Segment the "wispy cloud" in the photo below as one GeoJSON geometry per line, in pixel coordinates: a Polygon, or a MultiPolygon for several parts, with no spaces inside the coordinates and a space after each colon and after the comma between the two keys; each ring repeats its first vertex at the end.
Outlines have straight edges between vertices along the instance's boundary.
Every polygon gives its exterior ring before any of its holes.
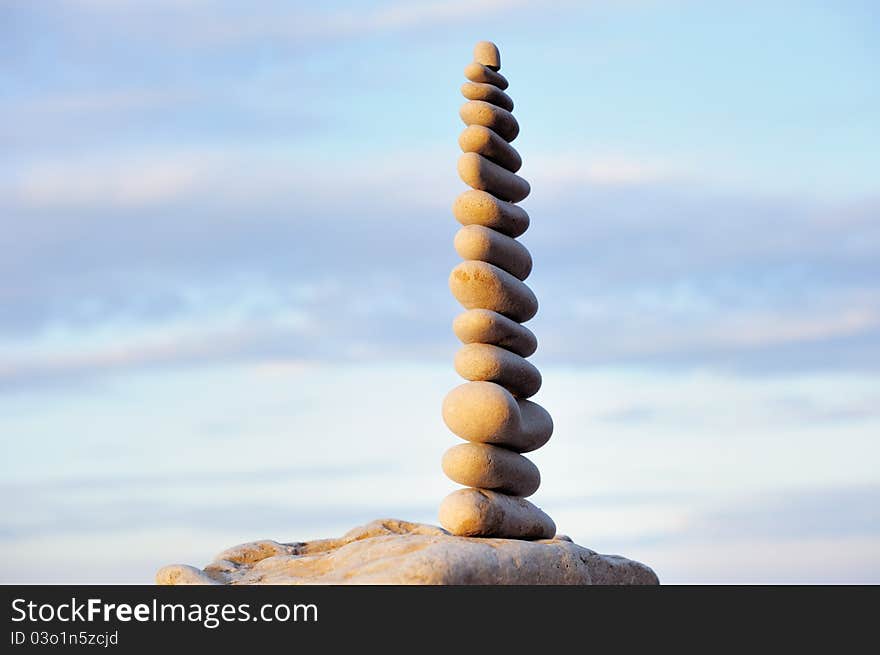
{"type": "MultiPolygon", "coordinates": [[[[166,87],[152,89],[144,88],[135,89],[125,88],[108,90],[101,89],[90,92],[81,92],[50,95],[24,101],[12,107],[23,116],[27,115],[31,117],[35,114],[60,115],[77,113],[99,115],[169,107],[177,107],[199,97],[194,90],[174,90],[166,87]]],[[[6,111],[11,110],[7,104],[6,111]]]]}
{"type": "Polygon", "coordinates": [[[592,153],[538,153],[531,155],[526,163],[527,171],[532,171],[530,179],[535,187],[543,192],[558,193],[570,188],[586,185],[595,186],[639,186],[649,184],[681,181],[699,178],[699,174],[682,163],[653,156],[592,153]]]}
{"type": "Polygon", "coordinates": [[[58,161],[38,162],[22,168],[10,185],[11,196],[23,209],[42,209],[73,210],[88,208],[102,211],[148,207],[173,200],[205,183],[217,170],[217,160],[208,157],[183,153],[126,156],[115,154],[109,157],[82,157],[58,161]]]}
{"type": "Polygon", "coordinates": [[[817,489],[771,493],[744,500],[738,505],[707,512],[697,517],[688,529],[691,538],[712,540],[751,539],[763,537],[810,538],[834,536],[841,538],[852,536],[880,536],[880,488],[873,486],[854,486],[849,488],[817,489]]]}
{"type": "Polygon", "coordinates": [[[100,212],[144,208],[198,194],[189,198],[191,203],[230,205],[241,211],[264,209],[282,202],[292,211],[296,202],[312,208],[330,202],[338,208],[352,208],[365,196],[379,200],[385,206],[445,207],[456,190],[455,174],[435,150],[392,150],[356,160],[334,158],[331,154],[322,156],[309,150],[285,152],[277,147],[257,144],[228,152],[216,146],[180,148],[175,147],[96,150],[73,155],[41,157],[23,161],[0,180],[5,197],[2,202],[12,213],[34,209],[77,210],[85,208],[100,212]],[[439,186],[437,194],[426,195],[420,191],[425,185],[439,186]]]}
{"type": "Polygon", "coordinates": [[[208,318],[203,316],[200,323],[169,323],[154,325],[150,328],[108,335],[97,339],[92,335],[93,345],[82,345],[76,341],[76,332],[52,345],[20,349],[0,349],[0,389],[20,390],[38,386],[57,386],[122,372],[169,367],[208,365],[241,360],[273,360],[281,357],[296,358],[300,367],[321,350],[311,348],[309,318],[301,313],[292,312],[289,308],[279,308],[272,318],[261,320],[237,320],[232,316],[208,318]]]}
{"type": "Polygon", "coordinates": [[[741,347],[768,346],[783,343],[795,343],[826,340],[873,332],[880,329],[880,308],[876,307],[848,308],[837,315],[824,317],[820,316],[799,316],[787,314],[735,317],[712,330],[706,335],[708,340],[741,347]]]}
{"type": "MultiPolygon", "coordinates": [[[[276,321],[290,311],[303,311],[322,336],[316,357],[432,357],[449,347],[447,321],[456,309],[444,281],[456,257],[448,245],[456,227],[447,205],[462,188],[443,151],[396,150],[354,160],[326,160],[310,167],[311,154],[250,147],[230,154],[206,148],[124,152],[32,162],[6,185],[4,218],[10,254],[0,265],[7,283],[0,283],[0,330],[21,353],[21,334],[35,339],[60,326],[85,339],[101,325],[132,319],[143,321],[141,333],[174,334],[173,345],[138,340],[100,345],[53,355],[39,349],[5,367],[5,380],[50,379],[55,374],[87,376],[148,366],[298,355],[277,331],[276,321]],[[229,334],[212,307],[247,307],[256,288],[272,300],[229,334]],[[283,289],[320,289],[310,296],[295,296],[283,289]],[[180,319],[190,325],[185,333],[173,332],[180,319]]],[[[591,159],[565,162],[569,180],[548,191],[543,183],[525,205],[533,216],[533,228],[523,237],[538,264],[530,281],[542,302],[535,324],[545,359],[583,363],[705,366],[871,368],[880,365],[880,312],[876,290],[876,221],[870,208],[852,209],[784,199],[719,195],[690,180],[634,171],[626,182],[591,181],[591,159]]]]}

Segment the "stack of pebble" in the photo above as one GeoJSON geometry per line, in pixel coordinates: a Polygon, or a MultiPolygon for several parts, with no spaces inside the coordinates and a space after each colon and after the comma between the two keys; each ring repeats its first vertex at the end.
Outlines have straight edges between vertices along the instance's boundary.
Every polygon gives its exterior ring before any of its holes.
{"type": "Polygon", "coordinates": [[[541,373],[526,358],[535,352],[538,343],[532,331],[520,324],[531,319],[539,309],[535,295],[523,281],[531,273],[532,261],[529,251],[515,239],[528,229],[529,215],[515,204],[530,194],[529,182],[515,174],[522,165],[521,157],[509,143],[517,137],[520,127],[512,114],[513,100],[504,92],[509,83],[500,73],[500,54],[495,44],[480,41],[474,49],[474,61],[464,69],[468,81],[461,88],[467,101],[459,112],[466,127],[458,140],[463,152],[458,164],[459,177],[473,189],[460,194],[453,205],[454,215],[463,226],[456,235],[454,246],[464,261],[452,270],[449,289],[466,310],[454,320],[453,331],[464,344],[455,357],[455,370],[468,382],[452,390],[443,401],[443,419],[452,431],[467,442],[451,448],[443,457],[443,469],[450,479],[468,487],[451,493],[440,506],[440,523],[454,535],[529,539],[550,538],[556,533],[554,521],[526,499],[540,486],[538,467],[520,453],[536,450],[549,440],[554,425],[547,411],[528,399],[541,388],[541,373]]]}

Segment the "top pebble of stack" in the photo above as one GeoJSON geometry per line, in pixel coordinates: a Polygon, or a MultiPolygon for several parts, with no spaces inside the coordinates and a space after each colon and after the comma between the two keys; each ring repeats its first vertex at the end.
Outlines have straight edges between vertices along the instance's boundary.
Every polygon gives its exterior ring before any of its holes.
{"type": "Polygon", "coordinates": [[[500,53],[497,47],[494,43],[486,41],[482,41],[477,43],[474,49],[474,61],[496,71],[500,70],[501,66],[500,57],[500,53]]]}

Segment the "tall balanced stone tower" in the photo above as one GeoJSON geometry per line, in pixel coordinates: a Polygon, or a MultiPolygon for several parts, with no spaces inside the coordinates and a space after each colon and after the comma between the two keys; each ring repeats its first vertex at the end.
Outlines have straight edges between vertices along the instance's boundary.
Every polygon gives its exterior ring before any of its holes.
{"type": "Polygon", "coordinates": [[[616,556],[601,555],[555,535],[555,523],[527,499],[540,485],[538,468],[523,455],[547,443],[554,427],[547,411],[529,400],[541,387],[541,373],[525,359],[537,350],[535,334],[522,325],[537,313],[537,298],[524,283],[533,266],[528,250],[515,239],[527,230],[530,217],[516,203],[528,196],[530,185],[516,174],[522,164],[519,154],[509,145],[520,131],[500,68],[500,57],[496,45],[483,41],[475,47],[475,61],[466,67],[462,93],[468,100],[459,112],[467,127],[458,139],[463,151],[458,168],[462,179],[472,188],[457,197],[452,211],[463,226],[455,236],[455,248],[464,260],[450,273],[450,290],[466,310],[456,318],[452,328],[463,344],[455,358],[455,368],[467,382],[450,391],[443,404],[443,418],[451,430],[465,441],[444,454],[443,469],[452,480],[468,487],[451,493],[440,506],[440,521],[444,528],[392,519],[379,519],[335,539],[288,543],[264,540],[233,546],[203,569],[182,565],[165,566],[156,575],[158,584],[574,584],[659,584],[656,574],[645,565],[616,556]],[[462,536],[491,538],[481,548],[462,536]],[[524,539],[549,539],[537,543],[524,539]]]}
{"type": "Polygon", "coordinates": [[[528,400],[541,386],[541,373],[525,358],[534,353],[538,343],[533,333],[522,325],[537,313],[538,300],[524,281],[533,269],[530,253],[516,238],[527,230],[530,216],[517,204],[531,192],[528,182],[516,174],[523,161],[511,144],[519,132],[511,98],[504,92],[509,83],[500,73],[500,53],[492,42],[479,42],[474,49],[474,61],[465,68],[466,83],[461,88],[466,101],[459,113],[466,127],[458,139],[463,153],[457,165],[460,178],[473,189],[460,193],[453,206],[454,217],[463,225],[454,239],[455,249],[464,261],[453,269],[449,281],[451,292],[466,310],[454,320],[453,331],[464,344],[455,356],[455,370],[468,381],[452,390],[444,399],[442,415],[449,429],[466,442],[450,448],[443,457],[443,469],[450,479],[468,487],[451,493],[441,504],[439,515],[442,526],[455,535],[528,539],[552,538],[556,524],[542,511],[524,498],[536,492],[541,480],[537,467],[520,453],[536,450],[548,441],[554,428],[548,411],[528,400]]]}

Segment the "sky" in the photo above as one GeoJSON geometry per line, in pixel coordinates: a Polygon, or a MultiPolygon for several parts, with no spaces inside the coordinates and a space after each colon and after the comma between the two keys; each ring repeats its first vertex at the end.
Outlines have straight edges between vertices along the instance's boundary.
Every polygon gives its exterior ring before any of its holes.
{"type": "Polygon", "coordinates": [[[439,470],[443,451],[457,442],[438,416],[443,395],[456,384],[449,272],[454,265],[452,201],[465,187],[456,176],[459,86],[476,40],[498,42],[521,133],[515,142],[533,192],[523,203],[533,223],[521,240],[532,251],[539,313],[530,323],[545,384],[535,399],[555,417],[555,437],[533,456],[543,475],[535,500],[579,544],[645,561],[667,582],[880,582],[880,81],[880,8],[873,2],[631,0],[620,2],[226,2],[154,0],[0,0],[0,481],[0,582],[149,582],[157,568],[173,562],[203,565],[228,545],[263,538],[292,541],[333,536],[384,515],[435,523],[438,502],[455,487],[439,470]]]}

